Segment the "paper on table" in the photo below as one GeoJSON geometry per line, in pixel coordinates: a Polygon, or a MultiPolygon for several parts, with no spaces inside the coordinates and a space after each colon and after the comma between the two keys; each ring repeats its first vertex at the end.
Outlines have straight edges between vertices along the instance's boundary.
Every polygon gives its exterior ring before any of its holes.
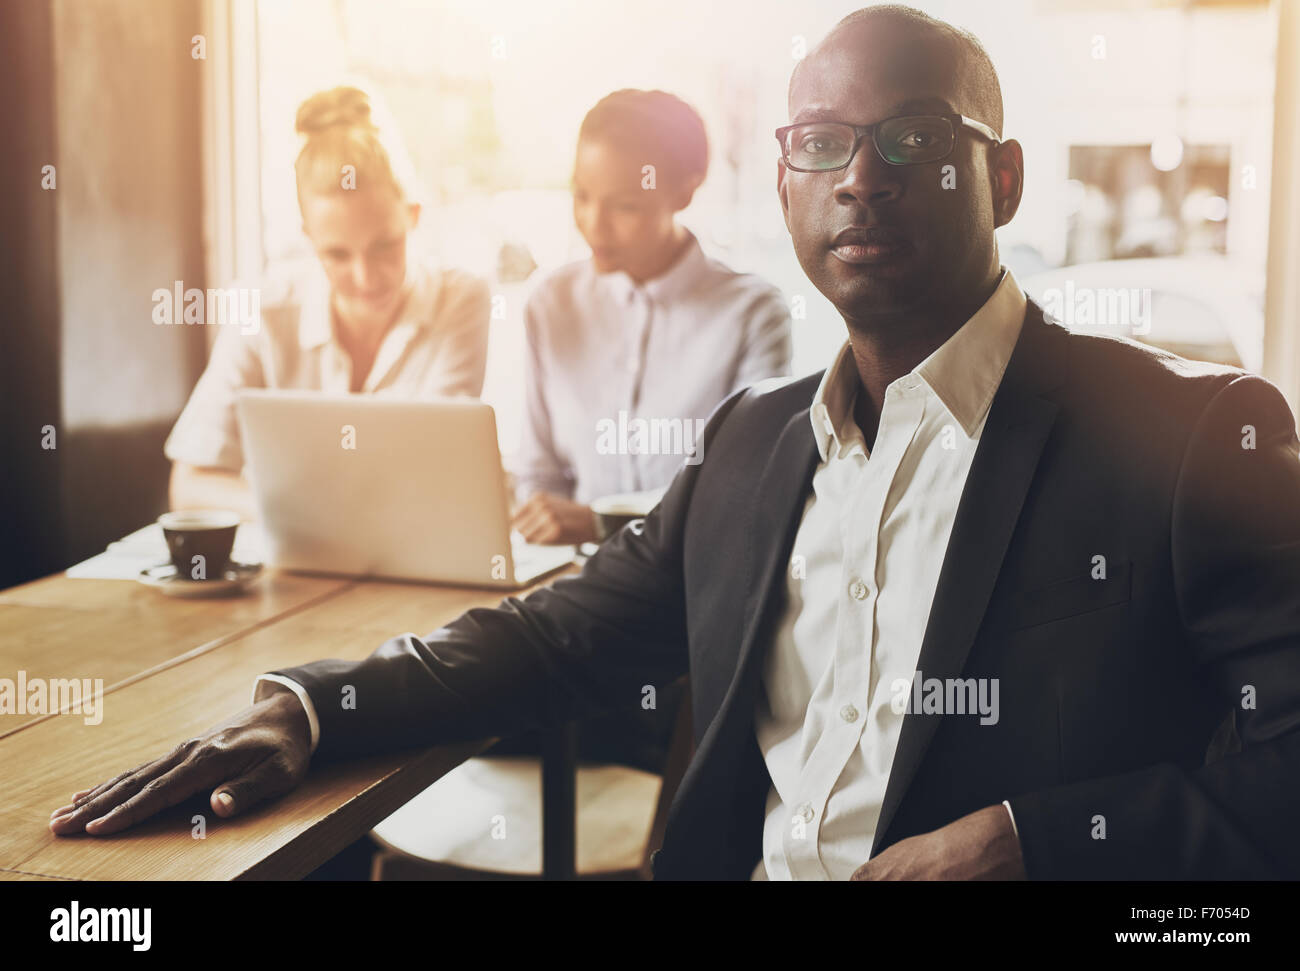
{"type": "MultiPolygon", "coordinates": [[[[111,579],[137,579],[141,571],[168,561],[169,555],[161,527],[156,523],[151,523],[110,544],[104,552],[68,568],[65,574],[70,578],[111,579]]],[[[237,531],[231,558],[242,563],[261,563],[264,557],[265,539],[256,523],[242,523],[237,531]]]]}

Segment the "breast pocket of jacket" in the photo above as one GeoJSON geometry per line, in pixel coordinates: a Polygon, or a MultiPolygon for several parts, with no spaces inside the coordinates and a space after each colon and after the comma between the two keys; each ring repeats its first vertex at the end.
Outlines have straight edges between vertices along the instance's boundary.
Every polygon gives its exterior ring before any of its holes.
{"type": "Polygon", "coordinates": [[[1131,561],[1107,562],[1105,578],[1097,578],[1090,572],[1012,594],[1004,630],[1018,631],[1088,614],[1128,602],[1131,595],[1131,561]]]}

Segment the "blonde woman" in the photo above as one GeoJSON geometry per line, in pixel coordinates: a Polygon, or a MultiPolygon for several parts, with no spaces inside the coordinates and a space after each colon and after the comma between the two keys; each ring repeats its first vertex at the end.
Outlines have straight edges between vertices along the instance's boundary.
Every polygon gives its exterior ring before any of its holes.
{"type": "Polygon", "coordinates": [[[392,394],[410,398],[450,395],[480,395],[485,371],[490,299],[486,283],[465,272],[408,259],[407,238],[421,216],[404,154],[391,136],[374,124],[369,96],[355,87],[340,87],[308,97],[297,112],[296,129],[305,140],[294,166],[302,226],[317,258],[262,283],[259,318],[257,328],[222,327],[206,369],[164,446],[172,464],[170,491],[172,508],[217,507],[234,509],[250,520],[255,514],[250,489],[242,474],[244,459],[234,404],[240,388],[283,388],[392,394]]]}

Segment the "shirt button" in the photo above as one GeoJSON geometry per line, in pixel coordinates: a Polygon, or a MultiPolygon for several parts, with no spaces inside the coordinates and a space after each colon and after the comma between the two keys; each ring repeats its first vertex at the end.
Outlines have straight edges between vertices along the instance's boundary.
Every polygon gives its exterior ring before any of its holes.
{"type": "Polygon", "coordinates": [[[850,584],[848,589],[851,596],[855,599],[860,601],[866,599],[870,592],[867,584],[860,579],[856,578],[850,584]]]}
{"type": "Polygon", "coordinates": [[[853,705],[849,704],[841,708],[840,713],[841,718],[846,722],[851,723],[857,720],[858,715],[858,711],[853,705]]]}
{"type": "Polygon", "coordinates": [[[815,814],[811,804],[805,803],[798,807],[795,813],[796,817],[806,822],[811,822],[815,814]]]}

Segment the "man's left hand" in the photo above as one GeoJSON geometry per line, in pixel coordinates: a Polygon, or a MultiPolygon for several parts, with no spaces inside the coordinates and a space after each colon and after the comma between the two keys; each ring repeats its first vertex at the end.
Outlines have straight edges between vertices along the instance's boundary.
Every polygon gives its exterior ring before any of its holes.
{"type": "Polygon", "coordinates": [[[960,818],[937,830],[905,839],[887,848],[855,871],[851,880],[1024,880],[1026,876],[1020,845],[1006,807],[1001,804],[985,808],[960,818]]]}

